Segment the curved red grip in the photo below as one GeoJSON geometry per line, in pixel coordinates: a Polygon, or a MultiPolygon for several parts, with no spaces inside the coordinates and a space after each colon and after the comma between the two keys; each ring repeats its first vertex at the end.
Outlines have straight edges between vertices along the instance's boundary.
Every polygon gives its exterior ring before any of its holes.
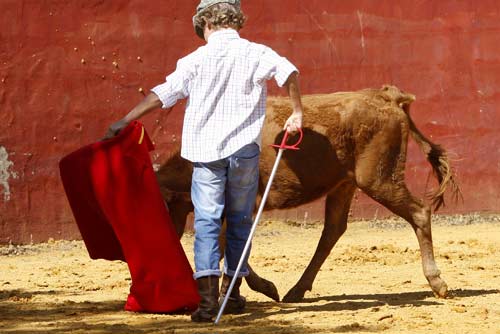
{"type": "Polygon", "coordinates": [[[288,138],[289,133],[285,130],[285,132],[282,141],[280,145],[269,145],[276,148],[283,149],[299,150],[298,146],[301,142],[303,138],[303,130],[300,128],[298,128],[299,134],[299,138],[297,142],[292,145],[286,145],[286,142],[288,138]]]}

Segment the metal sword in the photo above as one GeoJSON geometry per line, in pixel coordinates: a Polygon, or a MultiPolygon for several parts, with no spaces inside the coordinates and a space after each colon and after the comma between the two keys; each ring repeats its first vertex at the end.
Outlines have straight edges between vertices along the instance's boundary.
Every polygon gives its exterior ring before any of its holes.
{"type": "Polygon", "coordinates": [[[216,325],[219,323],[233,288],[243,265],[251,244],[251,242],[262,213],[275,175],[281,158],[283,153],[286,149],[299,150],[298,146],[302,140],[303,136],[303,131],[299,128],[300,137],[296,143],[292,145],[285,145],[288,137],[288,132],[285,130],[281,145],[270,145],[279,149],[277,156],[264,193],[261,201],[248,238],[239,261],[237,268],[234,274],[230,285],[227,291],[214,323],[216,325]]]}

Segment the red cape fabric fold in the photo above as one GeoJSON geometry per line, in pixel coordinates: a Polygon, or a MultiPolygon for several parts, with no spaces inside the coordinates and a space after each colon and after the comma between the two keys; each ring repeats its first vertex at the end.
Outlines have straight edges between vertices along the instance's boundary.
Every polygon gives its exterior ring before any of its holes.
{"type": "Polygon", "coordinates": [[[196,284],[192,276],[193,272],[179,240],[159,188],[149,154],[154,147],[142,124],[134,121],[116,137],[86,146],[64,157],[59,164],[61,177],[68,200],[91,259],[123,260],[127,262],[131,274],[132,284],[125,308],[130,311],[167,313],[196,309],[199,299],[196,284]]]}

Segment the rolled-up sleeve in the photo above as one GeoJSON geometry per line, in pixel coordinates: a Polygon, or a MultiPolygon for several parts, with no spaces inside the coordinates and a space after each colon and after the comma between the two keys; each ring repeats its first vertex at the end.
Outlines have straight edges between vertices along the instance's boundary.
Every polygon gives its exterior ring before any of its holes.
{"type": "Polygon", "coordinates": [[[281,87],[285,84],[289,77],[293,72],[299,72],[297,68],[286,58],[281,56],[271,49],[266,47],[262,55],[261,62],[261,66],[265,69],[266,75],[266,79],[270,79],[274,77],[276,81],[278,86],[281,87]]]}
{"type": "Polygon", "coordinates": [[[189,94],[190,81],[192,78],[192,72],[190,68],[190,65],[187,59],[182,59],[178,61],[176,70],[166,77],[166,81],[163,83],[152,88],[151,91],[156,94],[162,103],[162,108],[169,108],[176,104],[178,100],[186,98],[189,94]]]}

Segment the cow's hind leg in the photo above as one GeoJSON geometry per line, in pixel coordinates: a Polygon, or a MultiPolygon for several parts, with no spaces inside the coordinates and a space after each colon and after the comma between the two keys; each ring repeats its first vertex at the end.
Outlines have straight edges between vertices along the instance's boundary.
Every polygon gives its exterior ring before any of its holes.
{"type": "Polygon", "coordinates": [[[438,296],[445,297],[447,292],[447,285],[440,277],[440,272],[435,262],[433,250],[431,227],[431,210],[426,204],[412,196],[405,184],[405,167],[407,146],[408,126],[406,119],[392,118],[384,123],[384,127],[372,140],[364,149],[363,153],[359,155],[356,162],[355,177],[357,186],[374,199],[410,223],[416,234],[420,248],[424,274],[428,281],[434,293],[438,296]]]}
{"type": "Polygon", "coordinates": [[[429,207],[422,202],[411,195],[403,181],[387,180],[386,182],[376,183],[366,186],[360,185],[360,188],[371,197],[386,207],[394,213],[405,219],[410,223],[416,234],[420,248],[422,263],[424,274],[436,296],[441,297],[446,297],[447,291],[447,285],[440,277],[440,271],[437,266],[434,257],[431,228],[431,211],[429,207]]]}
{"type": "Polygon", "coordinates": [[[338,186],[326,197],[325,210],[325,219],[323,231],[314,255],[308,266],[299,280],[293,288],[287,293],[283,299],[284,302],[298,302],[303,299],[305,292],[311,290],[313,282],[320,268],[330,253],[333,247],[343,233],[346,232],[348,215],[351,202],[356,186],[349,181],[342,183],[338,186]]]}

